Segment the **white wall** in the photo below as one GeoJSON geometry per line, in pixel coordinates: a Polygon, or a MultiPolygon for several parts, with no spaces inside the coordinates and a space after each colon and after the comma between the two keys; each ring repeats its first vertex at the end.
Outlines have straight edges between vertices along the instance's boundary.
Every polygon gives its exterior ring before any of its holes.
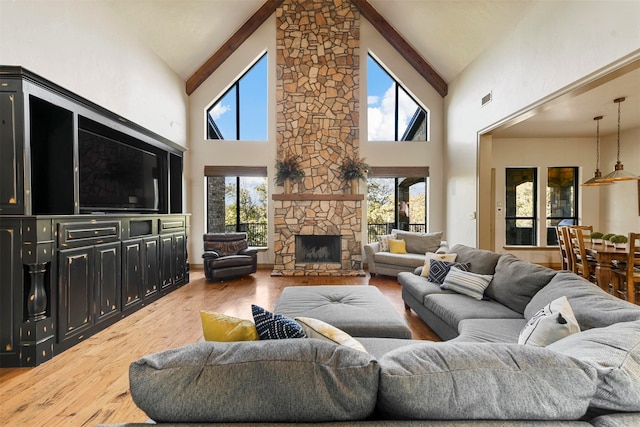
{"type": "MultiPolygon", "coordinates": [[[[524,138],[520,139],[506,138],[494,138],[492,145],[493,151],[491,167],[495,169],[495,184],[496,204],[493,208],[495,227],[495,251],[500,252],[511,252],[524,259],[543,264],[561,264],[557,246],[547,250],[509,247],[505,250],[505,209],[506,205],[505,194],[505,169],[519,167],[538,167],[538,200],[539,208],[537,214],[538,241],[545,247],[546,237],[546,205],[543,192],[546,187],[546,171],[548,167],[579,167],[579,180],[580,184],[593,176],[595,145],[594,138],[524,138]],[[498,202],[502,207],[502,213],[497,208],[498,202]]],[[[578,214],[579,224],[592,225],[597,229],[599,222],[599,187],[584,187],[580,186],[578,190],[578,199],[580,203],[578,214]]]]}
{"type": "Polygon", "coordinates": [[[525,111],[541,100],[625,57],[640,54],[640,2],[613,1],[544,1],[536,3],[525,18],[516,25],[512,33],[488,50],[469,66],[449,86],[449,94],[445,100],[446,122],[446,232],[450,243],[477,244],[477,224],[469,217],[478,207],[478,133],[519,112],[525,111]],[[490,91],[494,94],[492,102],[481,108],[480,98],[490,91]]]}
{"type": "MultiPolygon", "coordinates": [[[[609,186],[601,187],[600,220],[598,227],[600,231],[607,233],[626,234],[630,232],[640,232],[640,208],[638,200],[640,196],[639,181],[622,181],[609,186]]],[[[621,151],[620,158],[625,170],[640,175],[640,127],[625,132],[621,132],[620,141],[621,151]]],[[[601,139],[603,149],[602,154],[601,169],[604,176],[615,169],[617,151],[617,135],[610,135],[601,139]]],[[[624,102],[621,106],[621,120],[624,124],[624,102]]]]}
{"type": "Polygon", "coordinates": [[[106,4],[100,0],[91,1],[55,0],[20,0],[14,1],[0,0],[0,64],[21,66],[119,115],[183,146],[187,144],[187,98],[182,80],[154,53],[135,38],[106,4]]]}
{"type": "MultiPolygon", "coordinates": [[[[372,166],[430,166],[431,201],[429,208],[430,230],[443,230],[444,209],[442,188],[443,124],[444,101],[437,93],[380,35],[366,20],[361,19],[360,72],[360,155],[372,166]],[[428,108],[431,116],[431,142],[367,142],[366,56],[369,49],[374,50],[379,59],[392,68],[395,77],[402,81],[413,95],[428,108]]],[[[190,149],[186,156],[188,164],[185,170],[188,192],[189,208],[192,215],[190,245],[190,263],[201,263],[202,237],[206,227],[206,189],[204,183],[204,165],[227,165],[266,166],[268,170],[268,182],[269,200],[274,192],[283,192],[273,184],[274,166],[276,155],[276,106],[275,91],[276,79],[272,72],[269,76],[269,118],[268,141],[207,141],[205,133],[205,111],[219,95],[245,71],[247,66],[266,49],[269,55],[268,70],[275,70],[275,16],[271,16],[227,61],[190,96],[190,149]]],[[[274,262],[273,245],[273,227],[270,226],[268,238],[270,245],[269,251],[259,253],[258,263],[269,264],[274,262]]],[[[268,222],[273,225],[273,208],[271,204],[268,211],[268,222]]],[[[363,242],[367,239],[363,230],[363,242]]]]}

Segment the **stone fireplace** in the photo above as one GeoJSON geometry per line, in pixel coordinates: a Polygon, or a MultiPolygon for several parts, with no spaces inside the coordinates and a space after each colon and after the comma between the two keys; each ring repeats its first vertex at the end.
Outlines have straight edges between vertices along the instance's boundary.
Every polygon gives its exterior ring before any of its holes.
{"type": "Polygon", "coordinates": [[[287,154],[299,155],[306,178],[294,184],[292,194],[273,194],[274,208],[274,275],[354,275],[359,273],[353,267],[361,260],[362,242],[362,207],[364,198],[363,194],[348,194],[348,183],[340,178],[339,168],[347,157],[359,158],[359,44],[360,16],[357,8],[348,0],[284,0],[276,12],[277,38],[276,77],[277,119],[276,128],[277,156],[281,159],[287,154]],[[300,243],[295,236],[335,236],[339,238],[339,256],[330,262],[299,261],[300,243]]]}

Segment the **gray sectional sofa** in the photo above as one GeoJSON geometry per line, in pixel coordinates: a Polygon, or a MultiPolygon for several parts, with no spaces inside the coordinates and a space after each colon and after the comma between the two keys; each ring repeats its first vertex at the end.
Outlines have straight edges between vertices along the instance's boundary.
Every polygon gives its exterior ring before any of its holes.
{"type": "Polygon", "coordinates": [[[569,271],[556,272],[512,257],[457,245],[449,251],[458,253],[458,260],[470,263],[470,271],[494,276],[482,301],[441,288],[415,273],[399,273],[404,301],[447,342],[434,342],[388,338],[357,338],[368,353],[312,338],[228,343],[202,342],[145,357],[130,364],[131,395],[136,403],[155,421],[168,424],[223,425],[237,423],[269,425],[304,424],[339,426],[355,425],[462,426],[640,426],[640,308],[611,296],[569,271]],[[540,308],[565,295],[582,330],[544,347],[517,344],[519,333],[540,308]]]}
{"type": "Polygon", "coordinates": [[[386,248],[379,242],[373,242],[369,243],[364,246],[365,256],[365,260],[368,270],[372,277],[378,274],[396,277],[401,272],[411,272],[425,263],[427,252],[440,253],[446,252],[448,248],[447,242],[442,239],[442,232],[424,233],[411,232],[393,229],[391,235],[382,238],[392,236],[392,238],[406,241],[406,253],[393,253],[386,248]]]}

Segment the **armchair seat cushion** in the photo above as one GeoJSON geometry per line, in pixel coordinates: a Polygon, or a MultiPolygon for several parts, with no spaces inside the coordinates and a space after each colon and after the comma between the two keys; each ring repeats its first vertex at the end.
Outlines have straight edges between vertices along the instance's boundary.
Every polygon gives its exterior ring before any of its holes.
{"type": "Polygon", "coordinates": [[[211,268],[221,268],[234,267],[246,265],[252,265],[253,261],[253,257],[246,255],[231,255],[213,259],[207,262],[207,265],[211,268]]]}

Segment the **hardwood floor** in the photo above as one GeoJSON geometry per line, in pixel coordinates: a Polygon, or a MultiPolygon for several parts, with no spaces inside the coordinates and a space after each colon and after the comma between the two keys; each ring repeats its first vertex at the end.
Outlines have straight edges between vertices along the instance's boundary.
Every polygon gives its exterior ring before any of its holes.
{"type": "Polygon", "coordinates": [[[288,286],[333,284],[348,285],[372,285],[378,287],[408,321],[414,339],[438,340],[437,336],[411,311],[405,311],[401,296],[401,289],[394,277],[281,277],[270,277],[271,269],[260,269],[256,274],[221,283],[206,283],[202,270],[191,271],[190,283],[93,336],[36,368],[0,368],[0,426],[92,426],[100,423],[143,422],[148,418],[133,402],[129,394],[128,367],[131,362],[147,354],[185,345],[202,339],[199,311],[203,308],[242,318],[252,319],[250,304],[257,304],[271,310],[282,289],[288,286]]]}

